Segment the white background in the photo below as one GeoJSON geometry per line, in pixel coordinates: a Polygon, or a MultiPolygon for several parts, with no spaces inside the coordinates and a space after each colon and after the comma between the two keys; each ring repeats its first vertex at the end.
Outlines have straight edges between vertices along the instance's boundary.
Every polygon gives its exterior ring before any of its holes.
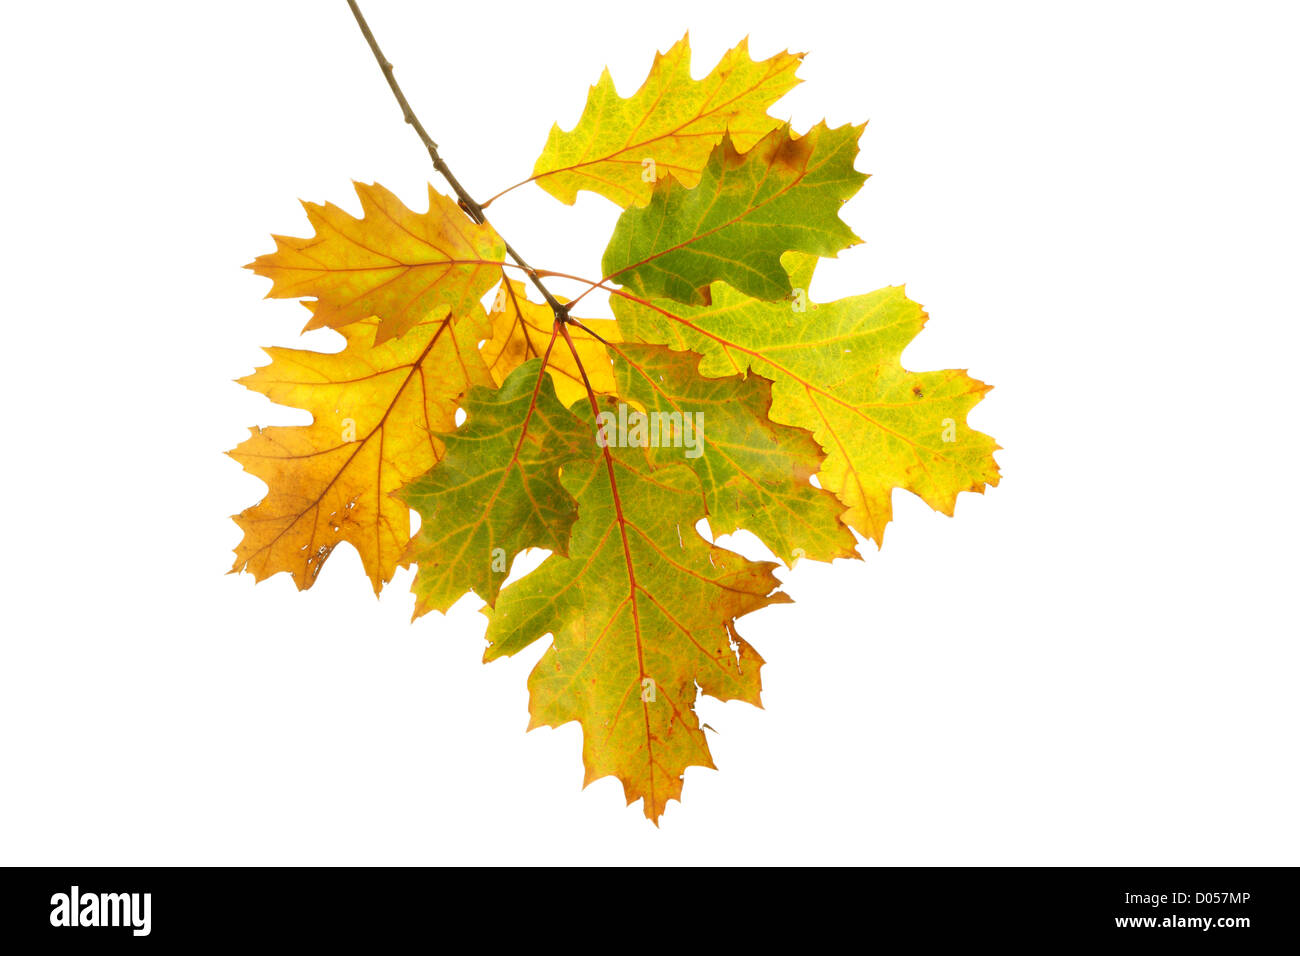
{"type": "MultiPolygon", "coordinates": [[[[857,561],[781,572],[796,603],[745,618],[740,629],[766,658],[764,709],[703,701],[719,773],[693,768],[657,831],[607,778],[583,790],[578,725],[526,734],[526,676],[546,641],[510,661],[481,665],[483,622],[474,599],[410,625],[409,571],[375,601],[354,551],[338,548],[312,591],[225,574],[240,532],[227,517],[260,499],[264,488],[224,455],[253,425],[306,421],[231,382],[264,361],[258,345],[295,344],[305,312],[239,266],[273,247],[268,234],[308,231],[298,198],[358,207],[349,180],[381,181],[419,209],[431,171],[341,0],[332,3],[24,4],[6,12],[3,47],[4,280],[3,648],[0,669],[0,863],[466,863],[1297,864],[1300,860],[1296,619],[1297,76],[1294,7],[1260,4],[587,3],[365,3],[365,9],[412,102],[471,192],[484,197],[528,175],[553,120],[571,127],[605,63],[628,96],[661,50],[690,28],[698,77],[746,33],[756,56],[805,49],[804,83],[774,109],[800,127],[870,119],[858,167],[874,175],[843,215],[865,242],[822,268],[811,295],[820,301],[903,281],[933,319],[904,357],[911,369],[960,367],[997,386],[970,421],[1002,443],[1002,486],[962,498],[951,520],[899,491],[884,549],[857,561]]],[[[493,206],[493,222],[535,265],[593,275],[618,210],[589,193],[571,210],[530,186],[493,206]]],[[[317,331],[307,341],[333,350],[337,336],[317,331]]]]}

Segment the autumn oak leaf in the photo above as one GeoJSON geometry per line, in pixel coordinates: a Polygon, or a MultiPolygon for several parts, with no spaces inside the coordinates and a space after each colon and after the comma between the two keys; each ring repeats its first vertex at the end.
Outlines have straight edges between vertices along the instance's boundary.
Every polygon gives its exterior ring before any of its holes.
{"type": "Polygon", "coordinates": [[[555,639],[529,676],[531,727],[581,723],[587,784],[609,774],[621,779],[628,804],[641,797],[645,816],[657,822],[669,800],[680,798],[683,773],[688,766],[714,767],[694,706],[698,689],[720,700],[739,699],[759,706],[761,658],[736,631],[735,618],[770,604],[789,602],[772,573],[773,563],[752,561],[703,539],[694,528],[705,512],[696,473],[681,464],[655,468],[642,448],[610,447],[599,457],[565,470],[561,481],[577,501],[579,518],[573,529],[567,557],[551,554],[538,568],[502,590],[495,608],[483,610],[489,616],[485,661],[515,654],[549,632],[555,639]]]}
{"type": "Polygon", "coordinates": [[[696,370],[704,357],[696,352],[676,351],[657,345],[625,344],[614,346],[618,393],[661,419],[672,431],[663,426],[649,454],[657,464],[685,460],[699,478],[707,507],[709,526],[715,536],[743,529],[753,533],[788,565],[803,557],[825,561],[856,556],[854,538],[839,518],[844,509],[835,495],[810,483],[826,457],[810,431],[776,423],[769,418],[772,382],[754,373],[705,377],[696,370]],[[693,447],[684,450],[683,432],[696,431],[693,447]]]}
{"type": "Polygon", "coordinates": [[[342,328],[346,348],[334,353],[282,348],[265,349],[272,362],[239,381],[279,404],[307,410],[314,416],[311,425],[258,428],[229,454],[269,486],[265,499],[234,517],[244,533],[232,571],[249,570],[259,581],[279,571],[290,573],[299,589],[310,588],[333,549],[343,540],[355,546],[376,593],[390,580],[410,536],[409,508],[390,494],[429,470],[443,454],[441,433],[455,430],[455,413],[470,385],[493,385],[475,345],[487,334],[486,318],[481,307],[458,319],[447,317],[417,323],[405,336],[371,347],[378,320],[371,319],[342,328]]]}
{"type": "Polygon", "coordinates": [[[781,123],[765,111],[800,81],[794,75],[803,55],[784,52],[756,63],[749,55],[747,40],[725,53],[713,70],[701,80],[691,78],[689,36],[685,36],[666,53],[657,54],[646,81],[632,97],[620,98],[608,69],[589,92],[585,110],[573,131],[552,127],[544,150],[535,165],[531,180],[568,205],[574,203],[579,189],[597,192],[624,208],[646,204],[656,180],[668,174],[687,187],[696,185],[712,149],[728,131],[737,149],[746,150],[781,123]]]}
{"type": "Polygon", "coordinates": [[[830,128],[820,124],[799,138],[787,126],[773,131],[744,154],[726,137],[713,151],[697,186],[689,189],[670,177],[658,182],[647,207],[626,210],[619,218],[601,263],[604,276],[640,296],[669,298],[686,303],[705,304],[711,282],[724,281],[747,295],[770,301],[789,296],[793,289],[780,260],[783,252],[795,250],[828,257],[860,240],[838,216],[841,204],[855,193],[867,177],[853,168],[861,126],[830,128]]]}
{"type": "Polygon", "coordinates": [[[247,267],[273,281],[270,298],[313,297],[318,301],[307,328],[339,327],[375,316],[380,319],[374,334],[376,345],[401,334],[427,319],[438,320],[453,312],[460,316],[471,310],[499,276],[505,255],[504,242],[489,225],[474,225],[452,200],[429,187],[429,210],[423,214],[411,211],[383,186],[354,183],[364,215],[358,220],[336,205],[303,204],[315,233],[310,239],[275,236],[277,251],[254,259],[247,267]]]}
{"type": "MultiPolygon", "coordinates": [[[[701,374],[723,376],[749,369],[773,381],[771,420],[810,430],[828,454],[818,476],[823,487],[834,492],[848,509],[843,520],[879,545],[892,515],[891,491],[896,487],[912,491],[938,511],[951,516],[960,491],[980,492],[1000,479],[993,456],[998,447],[990,437],[967,426],[966,416],[990,388],[959,370],[913,372],[902,368],[901,353],[926,324],[927,314],[897,286],[820,305],[803,298],[801,312],[790,302],[765,302],[746,296],[722,282],[713,284],[711,306],[693,307],[663,299],[655,301],[616,297],[612,304],[624,338],[702,352],[701,374]]],[[[816,256],[787,255],[794,283],[804,291],[811,285],[816,256]]]]}
{"type": "Polygon", "coordinates": [[[499,389],[473,388],[466,401],[466,421],[453,433],[442,437],[446,452],[437,465],[402,489],[397,496],[420,515],[422,527],[409,546],[402,562],[418,566],[412,589],[416,596],[415,617],[434,610],[445,611],[470,589],[492,605],[516,555],[531,546],[566,554],[571,526],[577,517],[576,503],[559,481],[562,465],[596,457],[595,427],[564,408],[556,398],[550,376],[543,374],[540,357],[515,368],[499,389]]]}

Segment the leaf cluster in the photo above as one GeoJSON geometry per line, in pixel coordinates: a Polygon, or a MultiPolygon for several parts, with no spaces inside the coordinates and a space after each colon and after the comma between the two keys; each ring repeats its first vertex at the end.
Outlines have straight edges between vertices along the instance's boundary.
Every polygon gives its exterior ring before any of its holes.
{"type": "Polygon", "coordinates": [[[413,212],[382,186],[357,184],[360,219],[333,205],[305,204],[311,236],[275,238],[276,248],[249,266],[273,282],[269,296],[307,299],[308,328],[334,327],[345,339],[339,353],[269,348],[270,363],[240,381],[278,403],[311,411],[311,425],[257,429],[230,454],[268,486],[266,497],[234,518],[243,531],[234,566],[261,579],[286,571],[302,590],[313,586],[333,549],[345,541],[357,550],[376,593],[401,565],[414,567],[415,615],[446,610],[471,591],[486,603],[488,660],[514,654],[548,635],[554,639],[529,678],[531,726],[582,724],[587,781],[614,774],[653,821],[680,795],[685,768],[714,765],[694,706],[698,693],[760,704],[762,659],[737,631],[739,617],[785,600],[771,561],[752,561],[716,543],[718,536],[749,530],[784,564],[857,557],[855,536],[882,543],[896,487],[951,515],[958,494],[998,482],[992,439],[966,426],[967,414],[989,388],[960,370],[909,372],[899,359],[927,317],[898,287],[818,304],[807,296],[817,263],[858,242],[839,212],[867,178],[854,168],[862,126],[816,126],[800,134],[768,111],[794,84],[801,55],[784,53],[756,62],[742,41],[702,79],[692,79],[687,38],[656,58],[641,89],[624,99],[604,72],[574,130],[553,128],[528,180],[570,205],[586,189],[622,208],[595,279],[579,280],[576,298],[537,302],[526,283],[563,274],[519,269],[491,223],[430,186],[427,211],[413,212]],[[514,559],[532,547],[551,552],[534,571],[505,586],[514,559]],[[596,288],[609,291],[613,317],[583,317],[580,300],[596,288]]]}

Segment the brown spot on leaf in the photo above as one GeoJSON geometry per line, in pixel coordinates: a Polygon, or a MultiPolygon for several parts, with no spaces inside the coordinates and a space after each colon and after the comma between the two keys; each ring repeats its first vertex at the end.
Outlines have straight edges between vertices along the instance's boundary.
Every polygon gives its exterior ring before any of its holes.
{"type": "Polygon", "coordinates": [[[779,132],[772,134],[777,140],[777,144],[771,160],[771,166],[787,168],[801,174],[806,168],[812,153],[812,145],[808,136],[798,139],[789,138],[787,133],[779,132]]]}

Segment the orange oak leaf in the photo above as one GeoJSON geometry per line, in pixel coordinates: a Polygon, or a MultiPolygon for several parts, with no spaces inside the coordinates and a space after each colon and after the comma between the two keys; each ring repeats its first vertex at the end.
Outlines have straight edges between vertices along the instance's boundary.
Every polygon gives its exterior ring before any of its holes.
{"type": "Polygon", "coordinates": [[[442,457],[444,446],[437,434],[455,429],[455,411],[469,386],[493,384],[475,346],[487,333],[486,317],[480,307],[463,318],[444,317],[419,322],[400,338],[370,347],[378,320],[371,319],[342,328],[346,348],[334,354],[276,347],[266,350],[272,361],[239,382],[280,404],[309,410],[314,416],[311,425],[258,428],[229,454],[269,486],[265,499],[234,517],[244,532],[232,571],[249,570],[259,581],[279,571],[289,571],[300,590],[310,588],[333,549],[344,540],[356,548],[376,593],[389,581],[410,538],[409,509],[390,494],[428,470],[442,457]]]}
{"type": "Polygon", "coordinates": [[[317,303],[307,329],[327,326],[337,328],[376,316],[380,319],[373,334],[376,345],[401,334],[425,320],[440,320],[452,312],[462,315],[473,309],[500,273],[505,253],[504,242],[491,226],[472,223],[454,201],[429,187],[429,210],[423,214],[410,210],[383,186],[354,183],[364,214],[359,220],[334,204],[302,203],[316,234],[309,238],[274,236],[278,250],[255,259],[247,268],[273,280],[269,298],[315,297],[317,303]]]}

